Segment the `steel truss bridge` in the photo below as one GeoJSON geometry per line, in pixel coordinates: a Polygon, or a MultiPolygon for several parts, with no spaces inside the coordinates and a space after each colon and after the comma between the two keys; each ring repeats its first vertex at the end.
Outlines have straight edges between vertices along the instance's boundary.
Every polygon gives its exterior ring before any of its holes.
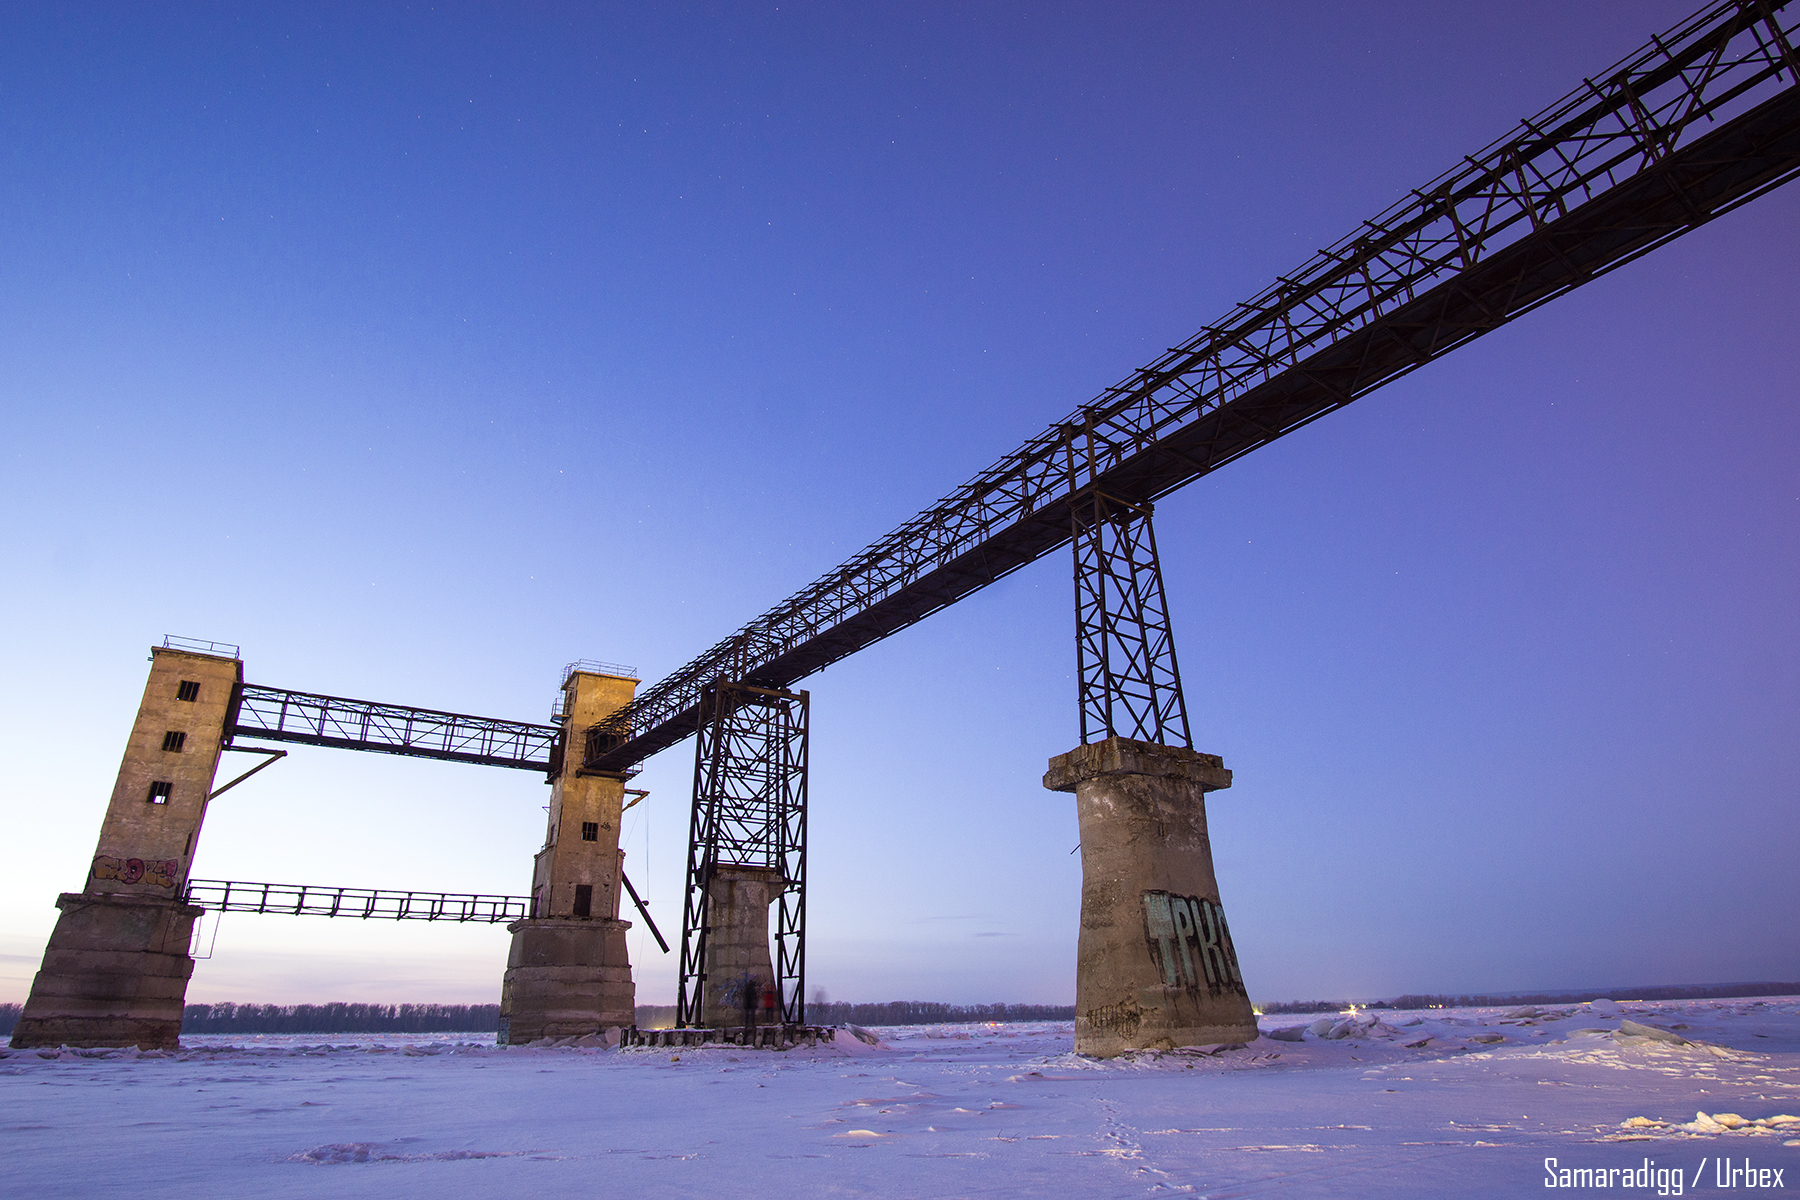
{"type": "MultiPolygon", "coordinates": [[[[702,1013],[711,880],[719,865],[760,866],[783,878],[776,956],[785,1023],[803,1024],[807,693],[786,690],[808,675],[898,631],[1066,545],[1073,548],[1081,741],[1117,736],[1192,746],[1151,520],[1156,500],[1792,180],[1800,170],[1800,25],[1787,0],[1723,0],[1708,6],[1429,182],[1151,363],[1108,388],[899,527],[716,644],[582,735],[578,770],[619,774],[698,732],[679,1001],[684,1025],[702,1013]]],[[[322,745],[558,773],[564,766],[560,729],[245,685],[227,736],[322,745]]]]}
{"type": "MultiPolygon", "coordinates": [[[[732,688],[785,696],[797,680],[909,626],[1065,545],[1073,545],[1078,695],[1082,743],[1115,735],[1192,747],[1151,519],[1156,500],[1789,181],[1800,171],[1800,57],[1786,0],[1726,0],[1709,6],[1426,184],[1160,358],[1112,386],[893,531],[715,645],[585,733],[582,770],[622,771],[698,731],[678,1014],[685,1025],[702,1010],[712,871],[744,845],[769,846],[778,826],[798,841],[797,913],[803,914],[805,786],[779,783],[769,765],[788,743],[768,730],[746,739],[732,688]],[[727,801],[720,779],[763,780],[759,790],[734,793],[738,808],[762,811],[764,827],[718,836],[727,801]]],[[[785,903],[781,923],[801,954],[777,967],[786,1021],[803,1022],[803,924],[791,930],[785,903]]]]}
{"type": "Polygon", "coordinates": [[[1800,168],[1799,23],[1784,0],[1728,0],[1708,7],[1426,184],[1165,355],[1110,387],[901,526],[710,648],[588,733],[585,767],[618,771],[696,731],[704,688],[721,678],[780,689],[953,603],[1072,541],[1088,494],[1146,511],[1155,500],[1791,180],[1800,168]]]}

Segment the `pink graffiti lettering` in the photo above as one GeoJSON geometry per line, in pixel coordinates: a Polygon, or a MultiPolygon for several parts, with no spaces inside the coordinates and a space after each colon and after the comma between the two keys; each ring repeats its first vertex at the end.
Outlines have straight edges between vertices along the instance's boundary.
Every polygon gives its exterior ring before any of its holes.
{"type": "Polygon", "coordinates": [[[93,877],[98,880],[114,880],[128,885],[143,882],[166,888],[174,888],[179,868],[179,860],[144,860],[136,858],[121,859],[102,855],[95,858],[93,865],[93,877]]]}

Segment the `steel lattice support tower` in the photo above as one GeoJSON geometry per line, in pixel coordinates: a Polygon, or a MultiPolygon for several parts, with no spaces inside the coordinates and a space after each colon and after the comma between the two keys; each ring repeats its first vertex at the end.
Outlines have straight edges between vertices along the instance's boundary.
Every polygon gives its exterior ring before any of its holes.
{"type": "Polygon", "coordinates": [[[697,742],[682,934],[677,1022],[682,1028],[703,1024],[708,991],[707,954],[712,928],[712,882],[720,867],[761,868],[775,873],[779,883],[773,964],[784,1023],[804,1024],[804,969],[806,830],[809,694],[719,681],[704,690],[697,742]]]}
{"type": "Polygon", "coordinates": [[[1080,723],[1082,743],[1115,736],[1193,748],[1153,528],[1151,506],[1118,500],[1094,488],[1071,506],[1080,723]]]}

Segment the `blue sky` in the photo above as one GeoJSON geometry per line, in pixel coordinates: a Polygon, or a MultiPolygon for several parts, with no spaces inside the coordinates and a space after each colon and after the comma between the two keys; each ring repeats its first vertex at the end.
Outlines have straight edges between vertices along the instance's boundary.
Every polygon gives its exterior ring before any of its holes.
{"type": "MultiPolygon", "coordinates": [[[[0,999],[23,999],[62,891],[79,887],[143,680],[145,648],[167,632],[239,641],[253,682],[541,721],[568,659],[632,662],[655,680],[1033,433],[1688,13],[1687,3],[1484,4],[823,5],[25,6],[0,41],[0,444],[3,808],[11,861],[0,891],[0,999]]],[[[1221,887],[1256,998],[1800,978],[1794,937],[1800,548],[1793,361],[1800,195],[1789,188],[1722,220],[1165,500],[1157,524],[1197,741],[1237,772],[1210,806],[1221,887]]],[[[843,999],[1071,1001],[1079,882],[1072,802],[1038,786],[1045,760],[1076,742],[1069,562],[1059,554],[815,678],[810,984],[843,999]]],[[[303,749],[214,806],[194,870],[199,877],[523,893],[548,791],[529,775],[303,749]]],[[[495,1000],[504,931],[227,916],[192,1000],[495,1000]]],[[[662,923],[677,927],[692,743],[653,759],[624,845],[662,923]]],[[[634,931],[640,1001],[670,1002],[675,967],[634,931]]]]}

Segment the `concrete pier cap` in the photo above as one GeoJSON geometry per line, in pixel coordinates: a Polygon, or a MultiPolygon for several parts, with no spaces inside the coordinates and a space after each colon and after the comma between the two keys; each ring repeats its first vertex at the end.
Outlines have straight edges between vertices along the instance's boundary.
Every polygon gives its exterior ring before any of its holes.
{"type": "Polygon", "coordinates": [[[1220,900],[1206,822],[1204,793],[1230,787],[1231,774],[1219,756],[1114,736],[1050,759],[1043,786],[1077,796],[1083,880],[1076,991],[1076,1052],[1109,1058],[1129,1051],[1249,1042],[1259,1035],[1220,900]]]}

